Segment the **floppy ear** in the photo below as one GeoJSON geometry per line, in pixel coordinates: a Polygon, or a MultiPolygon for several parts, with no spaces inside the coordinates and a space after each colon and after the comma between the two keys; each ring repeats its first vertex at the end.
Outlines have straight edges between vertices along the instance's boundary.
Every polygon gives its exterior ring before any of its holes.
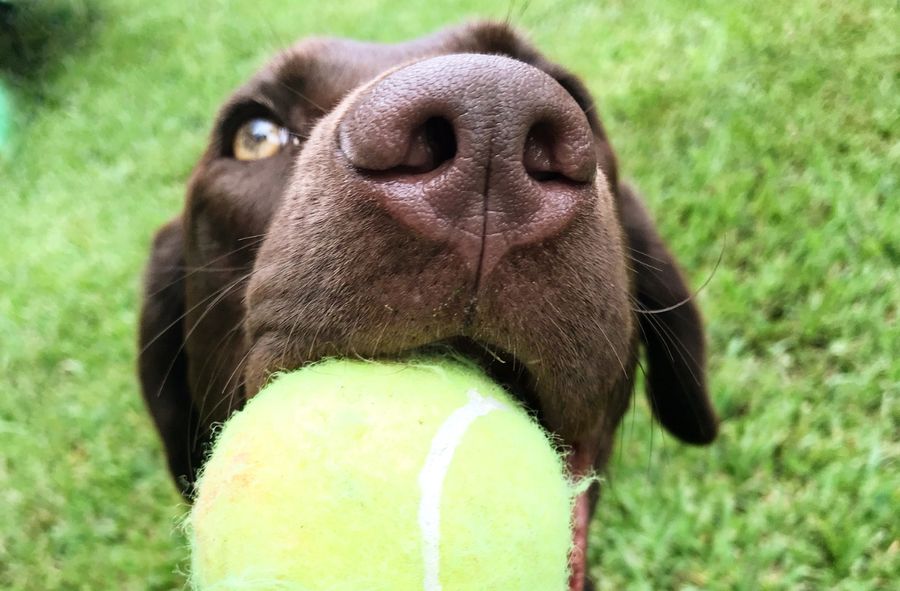
{"type": "Polygon", "coordinates": [[[646,353],[646,380],[647,394],[655,417],[672,434],[687,443],[704,444],[711,442],[717,434],[718,422],[707,392],[705,339],[701,317],[675,260],[664,244],[638,195],[627,184],[619,183],[617,194],[620,217],[626,234],[632,263],[641,337],[646,353]]]}
{"type": "Polygon", "coordinates": [[[170,470],[182,494],[187,498],[202,456],[202,446],[195,441],[197,430],[197,415],[192,403],[187,381],[187,360],[183,345],[183,326],[185,309],[182,219],[177,218],[161,228],[156,235],[145,277],[142,308],[140,314],[138,370],[145,402],[153,418],[164,445],[170,470]]]}

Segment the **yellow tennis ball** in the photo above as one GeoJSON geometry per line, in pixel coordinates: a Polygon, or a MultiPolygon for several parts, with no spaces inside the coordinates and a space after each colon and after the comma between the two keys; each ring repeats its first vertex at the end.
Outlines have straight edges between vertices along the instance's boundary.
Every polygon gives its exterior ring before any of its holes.
{"type": "Polygon", "coordinates": [[[561,458],[540,426],[512,399],[478,369],[460,362],[377,363],[334,359],[279,376],[224,425],[198,484],[198,492],[188,523],[192,549],[191,581],[194,589],[205,591],[420,591],[567,590],[573,486],[566,478],[561,458]]]}

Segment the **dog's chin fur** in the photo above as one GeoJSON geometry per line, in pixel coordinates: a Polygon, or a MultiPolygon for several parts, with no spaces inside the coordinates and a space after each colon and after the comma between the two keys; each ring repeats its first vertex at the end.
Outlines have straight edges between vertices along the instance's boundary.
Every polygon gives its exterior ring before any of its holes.
{"type": "MultiPolygon", "coordinates": [[[[225,420],[277,370],[295,368],[328,356],[397,358],[439,347],[475,360],[533,409],[547,428],[572,450],[571,469],[578,472],[603,469],[611,451],[615,430],[627,408],[642,344],[651,407],[663,426],[689,443],[709,443],[716,435],[716,418],[706,395],[704,329],[689,290],[635,191],[619,180],[615,158],[588,91],[574,75],[547,60],[517,33],[498,23],[472,23],[404,44],[382,45],[335,39],[306,40],[279,54],[225,103],[216,121],[208,147],[193,172],[183,213],[158,232],[148,270],[141,319],[139,369],[145,399],[166,447],[170,469],[188,495],[214,424],[225,420]],[[490,273],[474,274],[469,260],[453,249],[410,230],[381,206],[364,183],[351,182],[336,145],[342,118],[366,89],[407,66],[437,56],[472,53],[505,55],[554,78],[582,111],[593,136],[596,175],[583,191],[569,223],[538,243],[514,248],[491,264],[490,273]],[[303,139],[260,161],[238,161],[230,150],[240,124],[255,116],[273,120],[303,139]]],[[[583,507],[585,531],[599,493],[594,487],[583,507]]]]}

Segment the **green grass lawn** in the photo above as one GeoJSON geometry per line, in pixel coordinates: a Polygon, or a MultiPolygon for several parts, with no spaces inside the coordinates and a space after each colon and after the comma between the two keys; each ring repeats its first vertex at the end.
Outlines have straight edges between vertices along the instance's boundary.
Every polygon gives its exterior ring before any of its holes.
{"type": "Polygon", "coordinates": [[[900,579],[900,48],[900,16],[895,2],[619,0],[509,2],[433,2],[426,11],[374,0],[338,2],[72,0],[55,2],[72,35],[52,39],[41,71],[7,73],[16,125],[14,142],[0,151],[0,590],[183,589],[186,549],[175,528],[185,509],[168,478],[161,450],[141,402],[134,373],[137,292],[152,230],[179,209],[185,180],[206,139],[214,111],[222,99],[274,51],[300,36],[325,33],[383,40],[406,39],[473,16],[511,17],[551,55],[584,77],[595,94],[626,175],[637,182],[696,286],[713,276],[699,297],[710,327],[711,389],[724,421],[720,440],[708,450],[682,447],[653,425],[642,397],[627,418],[593,531],[591,563],[603,589],[893,589],[900,579]]]}

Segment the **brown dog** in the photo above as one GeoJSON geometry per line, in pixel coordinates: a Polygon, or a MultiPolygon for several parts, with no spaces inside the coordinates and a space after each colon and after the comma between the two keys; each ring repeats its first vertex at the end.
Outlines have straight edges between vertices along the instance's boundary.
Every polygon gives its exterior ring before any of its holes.
{"type": "MultiPolygon", "coordinates": [[[[714,439],[718,425],[706,393],[704,336],[701,321],[676,264],[636,194],[618,178],[613,152],[584,84],[501,24],[475,23],[404,44],[382,45],[332,39],[307,39],[279,55],[228,100],[220,112],[208,148],[193,172],[183,213],[158,231],[148,271],[141,321],[139,366],[144,395],[165,445],[171,471],[188,495],[214,424],[220,422],[256,392],[273,370],[297,367],[327,356],[398,357],[430,347],[447,347],[476,360],[535,412],[542,423],[571,448],[568,463],[573,474],[605,468],[618,424],[630,401],[640,342],[645,348],[648,392],[656,418],[683,442],[706,443],[714,439]]],[[[587,528],[598,494],[597,486],[577,503],[571,590],[591,587],[584,573],[587,528]]]]}

